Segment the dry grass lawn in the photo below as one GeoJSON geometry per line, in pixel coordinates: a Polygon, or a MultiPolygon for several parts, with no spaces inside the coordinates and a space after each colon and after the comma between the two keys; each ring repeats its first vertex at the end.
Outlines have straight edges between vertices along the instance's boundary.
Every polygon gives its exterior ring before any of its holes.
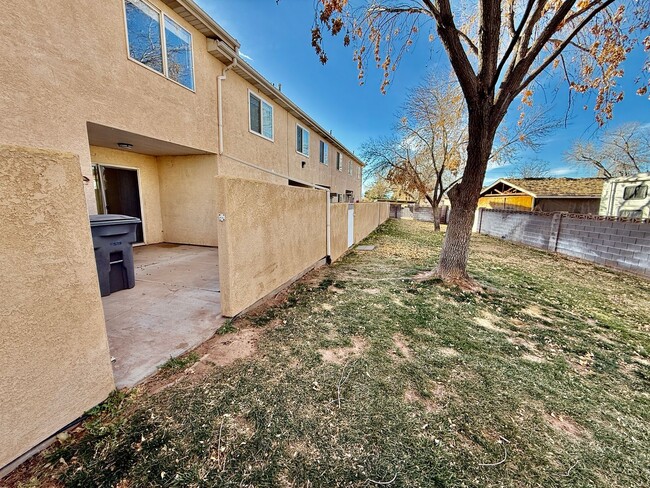
{"type": "Polygon", "coordinates": [[[21,486],[240,486],[329,487],[333,486],[550,487],[650,487],[650,285],[649,281],[477,235],[472,242],[471,273],[487,288],[484,294],[468,294],[433,282],[415,283],[409,278],[435,265],[442,237],[428,223],[389,221],[363,243],[376,245],[375,251],[353,252],[333,266],[314,271],[266,309],[228,324],[224,333],[186,359],[178,359],[148,385],[112,396],[71,438],[58,443],[4,482],[21,486]],[[244,336],[249,352],[219,363],[220,351],[244,336]]]}

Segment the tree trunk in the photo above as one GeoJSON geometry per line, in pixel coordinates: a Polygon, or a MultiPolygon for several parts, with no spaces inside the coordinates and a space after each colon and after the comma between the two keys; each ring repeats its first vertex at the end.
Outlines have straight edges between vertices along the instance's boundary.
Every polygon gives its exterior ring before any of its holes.
{"type": "Polygon", "coordinates": [[[434,206],[433,209],[434,231],[439,232],[441,229],[440,208],[439,206],[434,206]]]}
{"type": "Polygon", "coordinates": [[[469,106],[467,164],[461,182],[453,187],[449,192],[451,207],[447,230],[443,243],[440,259],[435,274],[444,281],[454,283],[466,288],[475,288],[476,284],[471,280],[466,270],[469,251],[469,247],[474,217],[495,135],[499,122],[492,117],[492,105],[488,102],[478,102],[469,106]]]}
{"type": "Polygon", "coordinates": [[[425,194],[425,197],[432,209],[432,212],[434,224],[434,231],[439,232],[440,230],[440,217],[439,198],[438,201],[427,194],[425,194]]]}

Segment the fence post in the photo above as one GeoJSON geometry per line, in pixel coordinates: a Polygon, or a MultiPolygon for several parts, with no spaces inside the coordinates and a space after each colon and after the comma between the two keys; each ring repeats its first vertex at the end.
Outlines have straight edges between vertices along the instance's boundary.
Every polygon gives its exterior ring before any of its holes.
{"type": "Polygon", "coordinates": [[[477,233],[481,234],[482,223],[483,213],[485,209],[483,208],[479,208],[478,211],[478,218],[477,233]]]}
{"type": "Polygon", "coordinates": [[[551,223],[551,230],[548,245],[548,249],[553,252],[557,252],[557,245],[559,237],[561,227],[561,223],[564,216],[564,212],[555,212],[553,216],[551,223]]]}

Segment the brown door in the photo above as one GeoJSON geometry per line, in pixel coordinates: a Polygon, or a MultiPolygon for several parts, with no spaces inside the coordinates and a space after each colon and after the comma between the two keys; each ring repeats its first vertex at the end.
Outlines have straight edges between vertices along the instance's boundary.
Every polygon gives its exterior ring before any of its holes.
{"type": "MultiPolygon", "coordinates": [[[[98,204],[98,213],[103,214],[120,214],[142,219],[140,195],[137,170],[111,167],[99,165],[95,165],[94,168],[96,199],[98,204]]],[[[138,224],[136,231],[137,243],[144,242],[142,224],[138,224]]]]}

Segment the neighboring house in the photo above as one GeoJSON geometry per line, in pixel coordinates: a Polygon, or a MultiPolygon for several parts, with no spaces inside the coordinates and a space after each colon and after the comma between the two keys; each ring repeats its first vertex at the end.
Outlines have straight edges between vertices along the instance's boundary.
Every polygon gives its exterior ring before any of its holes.
{"type": "MultiPolygon", "coordinates": [[[[318,262],[336,259],[388,217],[388,204],[332,205],[328,202],[353,202],[361,197],[363,162],[238,55],[239,43],[191,0],[127,0],[32,2],[1,1],[0,32],[5,48],[0,56],[0,212],[3,220],[0,293],[3,338],[0,344],[0,469],[106,398],[115,385],[110,359],[108,322],[125,311],[110,311],[99,295],[88,214],[117,212],[142,218],[136,239],[142,244],[170,243],[187,245],[162,250],[169,256],[191,246],[218,248],[218,262],[205,263],[202,270],[222,277],[216,305],[234,315],[318,262]]],[[[161,317],[181,311],[190,317],[194,307],[207,304],[199,299],[174,306],[160,298],[161,317]]],[[[143,349],[155,342],[156,331],[140,332],[136,323],[124,330],[147,338],[140,343],[127,334],[120,339],[143,349]]],[[[190,348],[182,320],[169,325],[180,350],[190,348]]],[[[123,297],[143,296],[137,287],[110,298],[119,305],[123,297]]],[[[183,286],[170,287],[165,293],[181,293],[183,286]]],[[[172,351],[163,351],[163,361],[172,351]]]]}
{"type": "Polygon", "coordinates": [[[607,180],[603,188],[600,206],[599,215],[608,216],[645,219],[650,218],[650,173],[640,173],[636,175],[624,177],[618,177],[607,180]]]}
{"type": "Polygon", "coordinates": [[[559,211],[586,214],[597,214],[604,182],[604,178],[531,178],[521,179],[503,178],[482,190],[477,207],[504,210],[514,210],[555,212],[559,211]]]}

